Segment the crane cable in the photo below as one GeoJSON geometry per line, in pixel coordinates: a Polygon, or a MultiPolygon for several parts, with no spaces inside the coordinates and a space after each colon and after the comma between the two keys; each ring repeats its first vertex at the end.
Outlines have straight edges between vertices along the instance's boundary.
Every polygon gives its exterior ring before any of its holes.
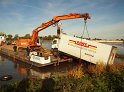
{"type": "Polygon", "coordinates": [[[84,28],[81,38],[82,40],[84,35],[85,29],[87,31],[88,39],[90,39],[89,33],[87,27],[87,23],[86,25],[87,21],[85,19],[84,22],[84,28]]]}
{"type": "MultiPolygon", "coordinates": [[[[89,33],[87,27],[87,23],[86,25],[87,21],[85,19],[84,22],[84,27],[83,32],[81,36],[81,43],[86,29],[88,37],[89,41],[90,39],[89,33]]],[[[81,57],[82,45],[80,48],[80,60],[81,62],[81,57]]]]}

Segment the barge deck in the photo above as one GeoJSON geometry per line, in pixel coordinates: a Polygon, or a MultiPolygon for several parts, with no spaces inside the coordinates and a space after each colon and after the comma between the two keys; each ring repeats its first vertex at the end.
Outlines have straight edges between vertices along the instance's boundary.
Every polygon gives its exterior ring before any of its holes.
{"type": "Polygon", "coordinates": [[[72,61],[72,58],[66,57],[65,56],[63,57],[58,58],[53,56],[51,56],[51,62],[49,63],[44,64],[40,64],[35,62],[30,61],[30,60],[29,56],[28,58],[26,52],[24,51],[20,51],[14,52],[13,47],[13,45],[3,45],[5,46],[1,46],[0,49],[0,54],[7,56],[15,60],[19,60],[17,61],[22,62],[35,66],[36,67],[40,67],[38,68],[51,65],[57,66],[55,65],[60,65],[58,64],[64,62],[68,62],[72,61]]]}

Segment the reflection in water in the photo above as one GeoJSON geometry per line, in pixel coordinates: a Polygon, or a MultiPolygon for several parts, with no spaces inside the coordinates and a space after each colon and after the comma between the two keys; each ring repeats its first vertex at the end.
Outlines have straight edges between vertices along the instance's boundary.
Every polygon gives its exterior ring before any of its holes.
{"type": "Polygon", "coordinates": [[[16,68],[15,66],[16,71],[22,75],[27,75],[27,77],[31,78],[35,79],[33,78],[38,79],[45,79],[47,77],[48,79],[51,75],[51,72],[47,71],[48,72],[40,71],[41,70],[37,68],[37,70],[35,67],[31,67],[28,65],[20,64],[16,63],[16,68]]]}
{"type": "Polygon", "coordinates": [[[28,69],[27,69],[24,67],[23,67],[16,63],[16,68],[15,66],[16,71],[22,75],[24,75],[28,74],[28,69]]]}
{"type": "Polygon", "coordinates": [[[79,63],[72,62],[74,63],[70,62],[66,62],[62,63],[58,66],[53,66],[53,65],[45,67],[39,68],[32,66],[31,68],[31,65],[28,65],[17,61],[14,66],[17,66],[15,68],[17,72],[21,74],[22,75],[28,75],[26,76],[30,78],[41,79],[50,78],[52,76],[57,75],[61,75],[59,76],[65,75],[67,71],[73,68],[73,66],[75,66],[79,63]]]}
{"type": "Polygon", "coordinates": [[[34,69],[30,69],[30,74],[31,78],[35,78],[40,79],[50,78],[51,74],[51,72],[42,73],[42,72],[35,71],[34,69]]]}

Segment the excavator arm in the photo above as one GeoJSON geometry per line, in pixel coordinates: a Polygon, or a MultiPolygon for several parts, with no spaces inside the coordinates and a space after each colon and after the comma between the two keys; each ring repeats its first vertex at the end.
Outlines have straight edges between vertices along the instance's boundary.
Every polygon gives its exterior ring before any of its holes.
{"type": "Polygon", "coordinates": [[[81,14],[79,13],[70,13],[70,14],[59,16],[57,16],[53,17],[53,19],[47,22],[41,24],[40,26],[33,30],[32,38],[31,39],[30,46],[38,46],[36,44],[36,40],[38,36],[39,31],[40,31],[52,25],[57,23],[61,20],[75,19],[78,18],[84,18],[85,22],[87,19],[90,19],[90,17],[88,13],[81,14]]]}

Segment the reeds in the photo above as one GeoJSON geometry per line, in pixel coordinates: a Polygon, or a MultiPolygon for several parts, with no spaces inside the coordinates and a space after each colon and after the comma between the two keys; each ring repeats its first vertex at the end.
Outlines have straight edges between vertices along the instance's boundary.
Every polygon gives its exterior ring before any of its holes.
{"type": "Polygon", "coordinates": [[[80,77],[84,76],[84,71],[83,66],[84,65],[80,64],[76,66],[71,70],[67,71],[67,76],[69,77],[82,78],[80,77]]]}

